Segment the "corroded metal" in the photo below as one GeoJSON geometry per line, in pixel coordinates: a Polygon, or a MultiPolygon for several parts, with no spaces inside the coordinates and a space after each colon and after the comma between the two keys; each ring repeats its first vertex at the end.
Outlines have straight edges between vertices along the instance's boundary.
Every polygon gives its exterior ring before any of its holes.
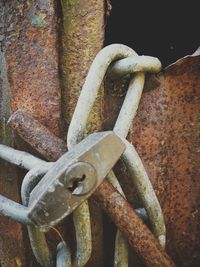
{"type": "Polygon", "coordinates": [[[29,1],[21,3],[20,1],[8,2],[4,5],[7,12],[5,20],[5,24],[9,33],[6,36],[5,44],[6,44],[5,56],[8,70],[8,79],[10,87],[10,105],[12,112],[23,108],[49,128],[54,134],[59,135],[59,121],[61,110],[61,106],[59,82],[58,68],[57,33],[56,12],[53,0],[48,1],[44,0],[37,0],[33,2],[29,1]]]}
{"type": "MultiPolygon", "coordinates": [[[[105,188],[106,188],[105,192],[102,192],[104,187],[105,181],[104,181],[96,192],[100,191],[100,193],[97,193],[97,197],[101,204],[103,208],[107,209],[108,212],[114,220],[118,227],[126,236],[130,243],[134,248],[137,246],[138,239],[139,237],[140,243],[138,253],[141,253],[141,255],[148,264],[153,267],[161,265],[153,265],[159,262],[163,263],[163,266],[175,266],[168,257],[165,252],[164,252],[155,238],[148,229],[142,222],[132,209],[125,199],[110,185],[108,188],[112,188],[111,191],[118,200],[119,203],[123,203],[123,207],[119,205],[119,210],[114,208],[116,203],[110,200],[110,192],[107,188],[107,183],[106,182],[105,188]],[[128,215],[133,216],[136,228],[131,228],[132,223],[128,215]],[[117,215],[120,210],[122,212],[122,216],[117,215]],[[154,254],[150,253],[151,251],[151,245],[154,252],[154,254]],[[127,210],[125,209],[126,205],[128,208],[127,210]],[[140,240],[140,233],[142,237],[140,240]],[[148,239],[148,244],[147,242],[148,239]]],[[[36,149],[42,144],[38,143],[37,142],[36,149]]],[[[45,151],[43,151],[43,155],[45,158],[45,151]]],[[[59,149],[57,146],[52,149],[59,149]]],[[[51,150],[51,153],[54,154],[54,150],[51,150]]]]}
{"type": "Polygon", "coordinates": [[[38,152],[42,155],[44,154],[44,150],[47,159],[52,161],[57,160],[57,158],[61,156],[67,150],[66,145],[62,140],[54,135],[45,127],[41,124],[38,124],[37,120],[36,120],[25,111],[23,110],[17,110],[16,112],[11,115],[8,121],[8,125],[10,126],[14,129],[16,129],[21,138],[26,141],[33,147],[35,147],[37,143],[38,143],[42,144],[37,149],[38,152]],[[57,147],[60,149],[55,149],[55,154],[52,154],[48,152],[52,150],[49,148],[55,148],[57,147]],[[48,141],[51,140],[51,143],[48,141]],[[34,130],[37,129],[37,131],[34,130]]]}
{"type": "MultiPolygon", "coordinates": [[[[196,55],[187,57],[180,60],[166,69],[158,75],[151,75],[146,79],[145,88],[136,118],[134,120],[130,140],[135,146],[146,168],[159,200],[163,211],[167,229],[167,251],[174,260],[178,266],[182,266],[187,267],[192,266],[197,267],[200,263],[200,256],[199,252],[200,242],[199,234],[200,230],[199,215],[199,196],[200,192],[199,181],[199,141],[198,137],[199,131],[200,90],[199,67],[200,57],[197,52],[196,55]]],[[[123,82],[119,81],[114,83],[107,80],[105,101],[104,126],[107,130],[115,123],[118,112],[118,108],[123,101],[123,97],[126,93],[127,81],[125,78],[123,82]]],[[[137,195],[130,185],[130,178],[123,162],[117,173],[121,175],[120,181],[127,197],[129,201],[136,207],[141,205],[137,198],[137,195]]]]}
{"type": "MultiPolygon", "coordinates": [[[[0,222],[0,265],[3,267],[20,266],[20,264],[24,265],[25,261],[25,250],[23,237],[22,230],[23,229],[21,225],[1,215],[0,222]]],[[[11,131],[6,126],[6,122],[9,117],[10,113],[9,100],[9,87],[6,61],[5,57],[5,53],[2,42],[5,37],[4,27],[5,25],[5,8],[2,0],[0,3],[0,47],[1,45],[0,54],[0,142],[9,145],[13,145],[13,140],[11,131]]],[[[7,196],[13,200],[19,201],[19,190],[17,178],[17,174],[16,167],[9,164],[0,160],[0,194],[7,196]]]]}
{"type": "MultiPolygon", "coordinates": [[[[126,70],[124,62],[121,75],[127,74],[129,71],[134,73],[134,66],[137,66],[135,71],[146,69],[144,66],[145,56],[140,60],[135,51],[125,45],[119,44],[113,44],[102,49],[96,56],[90,68],[84,84],[81,91],[69,128],[67,136],[67,143],[69,149],[78,142],[83,139],[89,115],[92,109],[100,87],[105,75],[108,69],[112,62],[121,59],[121,61],[126,60],[122,58],[130,57],[126,70]]],[[[162,246],[165,247],[165,225],[161,209],[158,201],[147,174],[137,153],[134,149],[130,149],[128,144],[123,156],[126,163],[130,168],[134,185],[135,185],[149,216],[153,231],[162,246]]],[[[124,101],[113,130],[121,137],[126,137],[137,110],[143,89],[144,83],[144,72],[139,72],[132,78],[124,101]]],[[[123,263],[127,258],[127,265],[128,261],[127,253],[117,248],[118,243],[124,243],[124,248],[127,247],[125,240],[122,240],[122,236],[118,234],[118,240],[116,243],[116,249],[121,253],[117,253],[118,257],[114,260],[115,264],[120,264],[120,258],[123,258],[123,263]]],[[[161,69],[161,64],[157,58],[147,57],[147,65],[152,71],[157,72],[161,69]]],[[[116,61],[111,68],[111,73],[120,72],[118,65],[116,61]]],[[[79,208],[75,213],[75,214],[79,212],[79,208]]],[[[89,210],[88,212],[88,219],[89,217],[89,210]]]]}
{"type": "MultiPolygon", "coordinates": [[[[69,125],[82,87],[89,68],[94,58],[101,48],[102,48],[104,40],[104,1],[100,0],[89,1],[85,0],[80,0],[76,1],[72,0],[62,0],[63,25],[62,40],[62,63],[63,105],[64,109],[63,110],[64,118],[69,125]]],[[[90,122],[93,124],[93,128],[99,129],[101,124],[101,96],[96,104],[95,112],[93,114],[93,118],[90,122]]]]}
{"type": "MultiPolygon", "coordinates": [[[[69,124],[79,95],[90,65],[98,51],[102,48],[104,40],[105,14],[105,5],[104,1],[100,0],[89,1],[85,0],[80,0],[76,1],[72,0],[62,0],[62,21],[63,19],[61,36],[62,40],[62,47],[61,66],[62,74],[61,78],[62,88],[62,108],[63,118],[65,122],[65,129],[69,124]]],[[[103,219],[101,211],[95,202],[91,201],[90,205],[91,215],[91,229],[88,217],[84,213],[79,221],[74,218],[76,226],[76,229],[82,229],[77,234],[77,242],[76,265],[80,266],[81,262],[86,262],[91,254],[91,259],[87,266],[91,266],[101,267],[103,263],[103,219]],[[92,231],[92,242],[90,236],[92,231]],[[91,247],[92,249],[92,256],[91,253],[91,247]]],[[[101,129],[101,111],[103,90],[101,90],[93,111],[90,116],[87,127],[87,132],[90,133],[101,129]]],[[[84,211],[88,213],[88,207],[84,206],[84,211]]]]}
{"type": "Polygon", "coordinates": [[[200,98],[200,73],[199,68],[200,60],[200,56],[194,57],[187,57],[166,68],[159,76],[152,76],[147,80],[146,89],[147,90],[143,97],[139,111],[132,130],[131,139],[135,144],[144,161],[153,183],[162,207],[167,227],[167,250],[178,266],[190,266],[197,267],[200,263],[200,256],[199,252],[200,242],[199,234],[200,230],[199,210],[200,200],[199,196],[200,194],[199,172],[200,158],[199,154],[200,150],[199,135],[200,131],[199,122],[200,98]]]}
{"type": "MultiPolygon", "coordinates": [[[[57,44],[58,40],[57,36],[57,17],[55,7],[55,0],[20,1],[20,0],[7,1],[2,0],[0,4],[0,39],[1,51],[5,57],[2,66],[4,70],[4,83],[3,98],[4,108],[8,102],[6,114],[4,109],[0,129],[0,135],[4,134],[3,142],[5,139],[6,123],[9,111],[13,112],[20,108],[24,108],[29,111],[31,115],[38,119],[51,130],[54,134],[59,135],[59,120],[61,111],[60,106],[60,93],[59,82],[58,65],[57,44]],[[9,99],[5,98],[9,93],[9,99]]],[[[26,240],[27,232],[22,238],[21,226],[2,217],[1,224],[5,225],[5,228],[0,226],[1,238],[0,251],[1,265],[6,267],[17,266],[26,266],[34,264],[32,256],[27,246],[22,244],[22,239],[26,240]],[[22,259],[26,258],[27,262],[22,259]]],[[[15,200],[19,200],[18,180],[16,176],[17,173],[15,167],[11,167],[6,164],[0,167],[1,171],[2,190],[1,193],[15,200]],[[5,174],[3,170],[6,169],[5,174]]],[[[15,144],[20,150],[24,148],[18,138],[15,138],[15,144]]],[[[6,131],[7,139],[9,138],[6,131]]],[[[0,96],[2,91],[0,89],[0,96]]],[[[24,175],[21,174],[19,178],[24,175]]]]}
{"type": "Polygon", "coordinates": [[[130,244],[143,259],[147,266],[152,267],[175,267],[175,265],[166,253],[161,247],[150,231],[145,225],[139,218],[132,208],[127,202],[108,182],[104,181],[98,188],[95,192],[93,196],[98,202],[101,206],[109,215],[115,223],[118,228],[122,231],[127,238],[130,244]]]}

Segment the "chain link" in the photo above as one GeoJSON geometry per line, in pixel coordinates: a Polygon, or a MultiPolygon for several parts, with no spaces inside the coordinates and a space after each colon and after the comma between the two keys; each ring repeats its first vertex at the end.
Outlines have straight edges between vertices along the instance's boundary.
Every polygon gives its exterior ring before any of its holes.
{"type": "MultiPolygon", "coordinates": [[[[102,82],[109,66],[113,61],[121,59],[120,62],[114,63],[110,71],[114,76],[115,70],[119,76],[131,73],[137,70],[141,71],[146,68],[154,72],[160,71],[161,65],[157,58],[147,57],[147,66],[144,65],[145,57],[140,58],[132,49],[124,45],[119,44],[115,44],[106,47],[99,52],[93,62],[88,73],[75,109],[68,132],[67,139],[68,148],[72,147],[84,138],[84,134],[86,129],[87,121],[102,82]],[[133,61],[132,63],[133,69],[123,63],[126,60],[121,58],[127,58],[132,57],[133,61]],[[138,66],[140,62],[142,62],[142,67],[138,66]],[[120,73],[120,67],[122,70],[120,73]]],[[[140,196],[144,206],[147,211],[152,226],[155,234],[163,247],[165,244],[165,225],[161,209],[158,201],[150,181],[142,163],[138,155],[133,146],[126,142],[127,148],[123,156],[124,159],[131,172],[133,182],[140,196]],[[136,165],[133,161],[135,160],[136,160],[136,165]]],[[[124,101],[115,125],[113,130],[121,137],[126,137],[133,119],[136,113],[144,86],[144,73],[139,72],[135,74],[134,78],[130,82],[127,94],[124,101]]],[[[128,261],[127,242],[121,234],[117,234],[116,249],[114,264],[117,266],[123,262],[124,266],[128,266],[128,261]]],[[[83,252],[85,247],[90,248],[92,244],[82,238],[78,246],[82,246],[82,250],[83,252]]],[[[80,216],[79,224],[84,228],[86,232],[90,231],[90,224],[85,224],[84,220],[80,221],[81,217],[80,216]]],[[[111,180],[114,186],[120,188],[122,190],[113,172],[111,172],[112,178],[111,180]]],[[[81,207],[76,210],[76,215],[82,212],[81,207]]],[[[89,222],[89,209],[88,213],[83,215],[86,217],[89,222]]],[[[77,237],[79,237],[79,229],[77,229],[77,237]]],[[[89,259],[90,255],[88,250],[88,258],[89,259]]]]}
{"type": "MultiPolygon", "coordinates": [[[[148,71],[153,72],[158,72],[162,66],[157,58],[143,56],[139,56],[130,48],[124,45],[119,44],[115,44],[106,47],[99,52],[93,62],[87,76],[77,103],[68,132],[67,139],[67,144],[69,150],[84,138],[86,129],[87,121],[102,82],[106,74],[113,78],[135,73],[130,82],[127,93],[113,130],[117,134],[122,138],[126,145],[126,150],[122,157],[125,162],[127,167],[131,174],[131,178],[136,189],[146,210],[154,233],[163,247],[165,246],[165,226],[161,209],[153,188],[141,160],[134,147],[125,139],[129,131],[132,122],[137,110],[142,93],[144,84],[144,72],[148,71]]],[[[73,213],[77,244],[77,250],[73,261],[71,261],[71,255],[67,244],[63,241],[58,244],[57,251],[56,264],[54,261],[47,244],[45,234],[32,225],[26,214],[30,193],[39,181],[54,163],[41,160],[25,152],[19,152],[16,158],[16,150],[0,144],[0,158],[1,158],[26,169],[30,170],[25,177],[22,184],[21,192],[23,205],[14,202],[0,195],[0,207],[1,205],[0,213],[10,217],[19,222],[27,224],[31,245],[35,256],[37,260],[42,266],[51,267],[55,265],[58,267],[83,267],[88,261],[91,255],[92,247],[92,243],[90,219],[89,209],[87,201],[80,205],[73,213]]],[[[128,266],[128,246],[127,241],[119,231],[116,236],[114,266],[128,266]]],[[[113,171],[111,171],[107,177],[110,183],[124,196],[122,189],[113,171]]]]}

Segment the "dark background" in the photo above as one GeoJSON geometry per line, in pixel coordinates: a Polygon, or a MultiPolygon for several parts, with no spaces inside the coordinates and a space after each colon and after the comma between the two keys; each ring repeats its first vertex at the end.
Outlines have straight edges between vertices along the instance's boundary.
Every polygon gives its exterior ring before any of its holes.
{"type": "Polygon", "coordinates": [[[198,1],[177,1],[153,1],[115,0],[111,1],[112,9],[109,17],[107,17],[106,30],[106,45],[113,43],[123,43],[133,48],[139,55],[149,55],[158,57],[164,66],[169,64],[186,55],[191,54],[200,46],[200,10],[198,1]]]}

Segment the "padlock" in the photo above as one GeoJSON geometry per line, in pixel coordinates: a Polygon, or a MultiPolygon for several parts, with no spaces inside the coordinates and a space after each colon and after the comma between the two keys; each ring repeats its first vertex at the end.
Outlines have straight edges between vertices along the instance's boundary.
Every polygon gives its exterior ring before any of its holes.
{"type": "Polygon", "coordinates": [[[89,197],[97,188],[115,164],[125,149],[125,146],[122,140],[113,131],[103,132],[95,133],[90,135],[78,144],[71,150],[62,156],[45,175],[33,190],[30,195],[28,210],[28,216],[33,223],[43,231],[47,231],[52,226],[56,224],[75,209],[79,205],[89,197]]]}

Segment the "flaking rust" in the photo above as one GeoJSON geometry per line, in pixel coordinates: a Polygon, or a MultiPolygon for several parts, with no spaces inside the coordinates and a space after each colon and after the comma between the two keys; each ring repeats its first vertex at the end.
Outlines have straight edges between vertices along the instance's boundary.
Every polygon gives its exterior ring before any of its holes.
{"type": "MultiPolygon", "coordinates": [[[[186,57],[167,67],[164,71],[157,75],[149,75],[146,79],[145,88],[136,118],[134,119],[131,133],[130,140],[135,146],[145,166],[160,202],[164,215],[167,231],[167,251],[178,266],[185,267],[198,267],[200,264],[200,255],[199,253],[200,241],[199,233],[200,231],[199,211],[200,201],[199,167],[200,163],[199,150],[200,145],[199,141],[200,127],[199,121],[200,101],[200,68],[199,70],[200,58],[198,51],[195,55],[186,57]]],[[[118,111],[113,107],[119,106],[123,99],[126,89],[126,81],[120,83],[116,83],[110,86],[105,99],[105,128],[109,128],[115,120],[118,111]],[[120,95],[116,95],[123,86],[125,86],[120,95]]],[[[136,203],[136,194],[134,193],[130,182],[127,178],[127,171],[122,164],[121,170],[118,169],[118,174],[126,195],[130,202],[140,206],[140,203],[136,203]]]]}
{"type": "MultiPolygon", "coordinates": [[[[94,58],[101,48],[102,48],[104,40],[104,26],[105,10],[104,1],[100,0],[89,1],[87,0],[62,0],[63,27],[61,32],[62,44],[62,55],[61,59],[62,77],[62,112],[65,123],[65,130],[69,126],[81,89],[83,85],[90,66],[94,58]]],[[[101,267],[103,264],[103,230],[102,213],[94,201],[90,200],[90,212],[92,236],[92,254],[87,266],[88,267],[92,266],[101,267]]],[[[87,132],[90,133],[101,129],[101,122],[102,90],[91,113],[87,127],[87,132]]],[[[88,226],[88,215],[81,218],[86,218],[84,225],[88,226]]],[[[80,243],[80,247],[86,251],[88,246],[84,248],[80,243]]],[[[82,233],[87,232],[85,228],[82,233]]]]}
{"type": "Polygon", "coordinates": [[[57,33],[57,24],[54,4],[53,0],[48,1],[45,0],[41,1],[26,1],[22,3],[18,1],[13,1],[5,4],[5,8],[8,14],[5,23],[7,30],[7,34],[5,42],[5,55],[8,71],[8,78],[10,86],[10,106],[12,111],[15,111],[21,108],[26,110],[50,129],[57,135],[59,135],[60,101],[60,93],[58,72],[57,33]]]}
{"type": "Polygon", "coordinates": [[[46,127],[41,124],[38,124],[38,121],[36,120],[27,113],[27,111],[23,110],[18,110],[12,114],[9,119],[7,125],[11,127],[13,128],[11,129],[16,129],[19,135],[23,140],[27,142],[34,148],[36,144],[40,142],[41,146],[37,147],[37,151],[42,155],[46,152],[46,158],[51,161],[55,161],[56,160],[63,154],[67,151],[67,147],[64,141],[52,134],[46,127]],[[53,153],[49,152],[53,149],[53,147],[55,152],[53,153]],[[60,149],[56,150],[55,147],[60,149]],[[35,129],[37,129],[36,133],[35,129]],[[48,141],[50,140],[51,142],[48,141]]]}
{"type": "MultiPolygon", "coordinates": [[[[9,111],[13,112],[20,108],[25,109],[35,118],[36,118],[49,128],[53,133],[59,136],[60,132],[59,128],[61,108],[60,107],[60,93],[58,69],[58,64],[57,45],[58,41],[57,34],[57,22],[55,4],[53,0],[48,0],[24,1],[15,0],[11,1],[1,1],[0,6],[0,43],[4,61],[2,67],[6,72],[4,82],[4,97],[1,104],[1,126],[0,131],[3,136],[1,141],[7,144],[12,144],[6,140],[8,137],[6,126],[9,111]],[[8,100],[4,98],[9,94],[8,100]],[[5,114],[5,105],[7,109],[5,114]]],[[[2,222],[6,225],[6,229],[1,228],[1,236],[3,239],[3,244],[0,249],[2,253],[1,258],[1,265],[6,267],[17,266],[21,261],[24,266],[31,265],[33,261],[30,252],[27,247],[22,245],[22,234],[20,226],[14,222],[7,223],[6,218],[1,218],[2,222]],[[28,259],[28,263],[23,261],[23,255],[28,259]]],[[[20,194],[18,190],[18,182],[15,169],[8,168],[7,165],[2,168],[4,171],[1,177],[2,184],[1,188],[6,190],[0,192],[13,199],[18,200],[20,194]]],[[[23,149],[20,140],[15,138],[15,144],[17,143],[18,148],[23,149]]],[[[27,231],[23,237],[27,238],[27,231]]],[[[29,244],[26,238],[27,245],[29,244]]]]}
{"type": "Polygon", "coordinates": [[[132,208],[120,194],[105,180],[98,188],[95,192],[93,197],[96,199],[100,206],[101,206],[127,238],[130,244],[141,257],[145,263],[149,266],[156,267],[175,267],[175,265],[168,256],[162,249],[157,241],[153,236],[150,231],[145,225],[138,217],[132,208]]]}

